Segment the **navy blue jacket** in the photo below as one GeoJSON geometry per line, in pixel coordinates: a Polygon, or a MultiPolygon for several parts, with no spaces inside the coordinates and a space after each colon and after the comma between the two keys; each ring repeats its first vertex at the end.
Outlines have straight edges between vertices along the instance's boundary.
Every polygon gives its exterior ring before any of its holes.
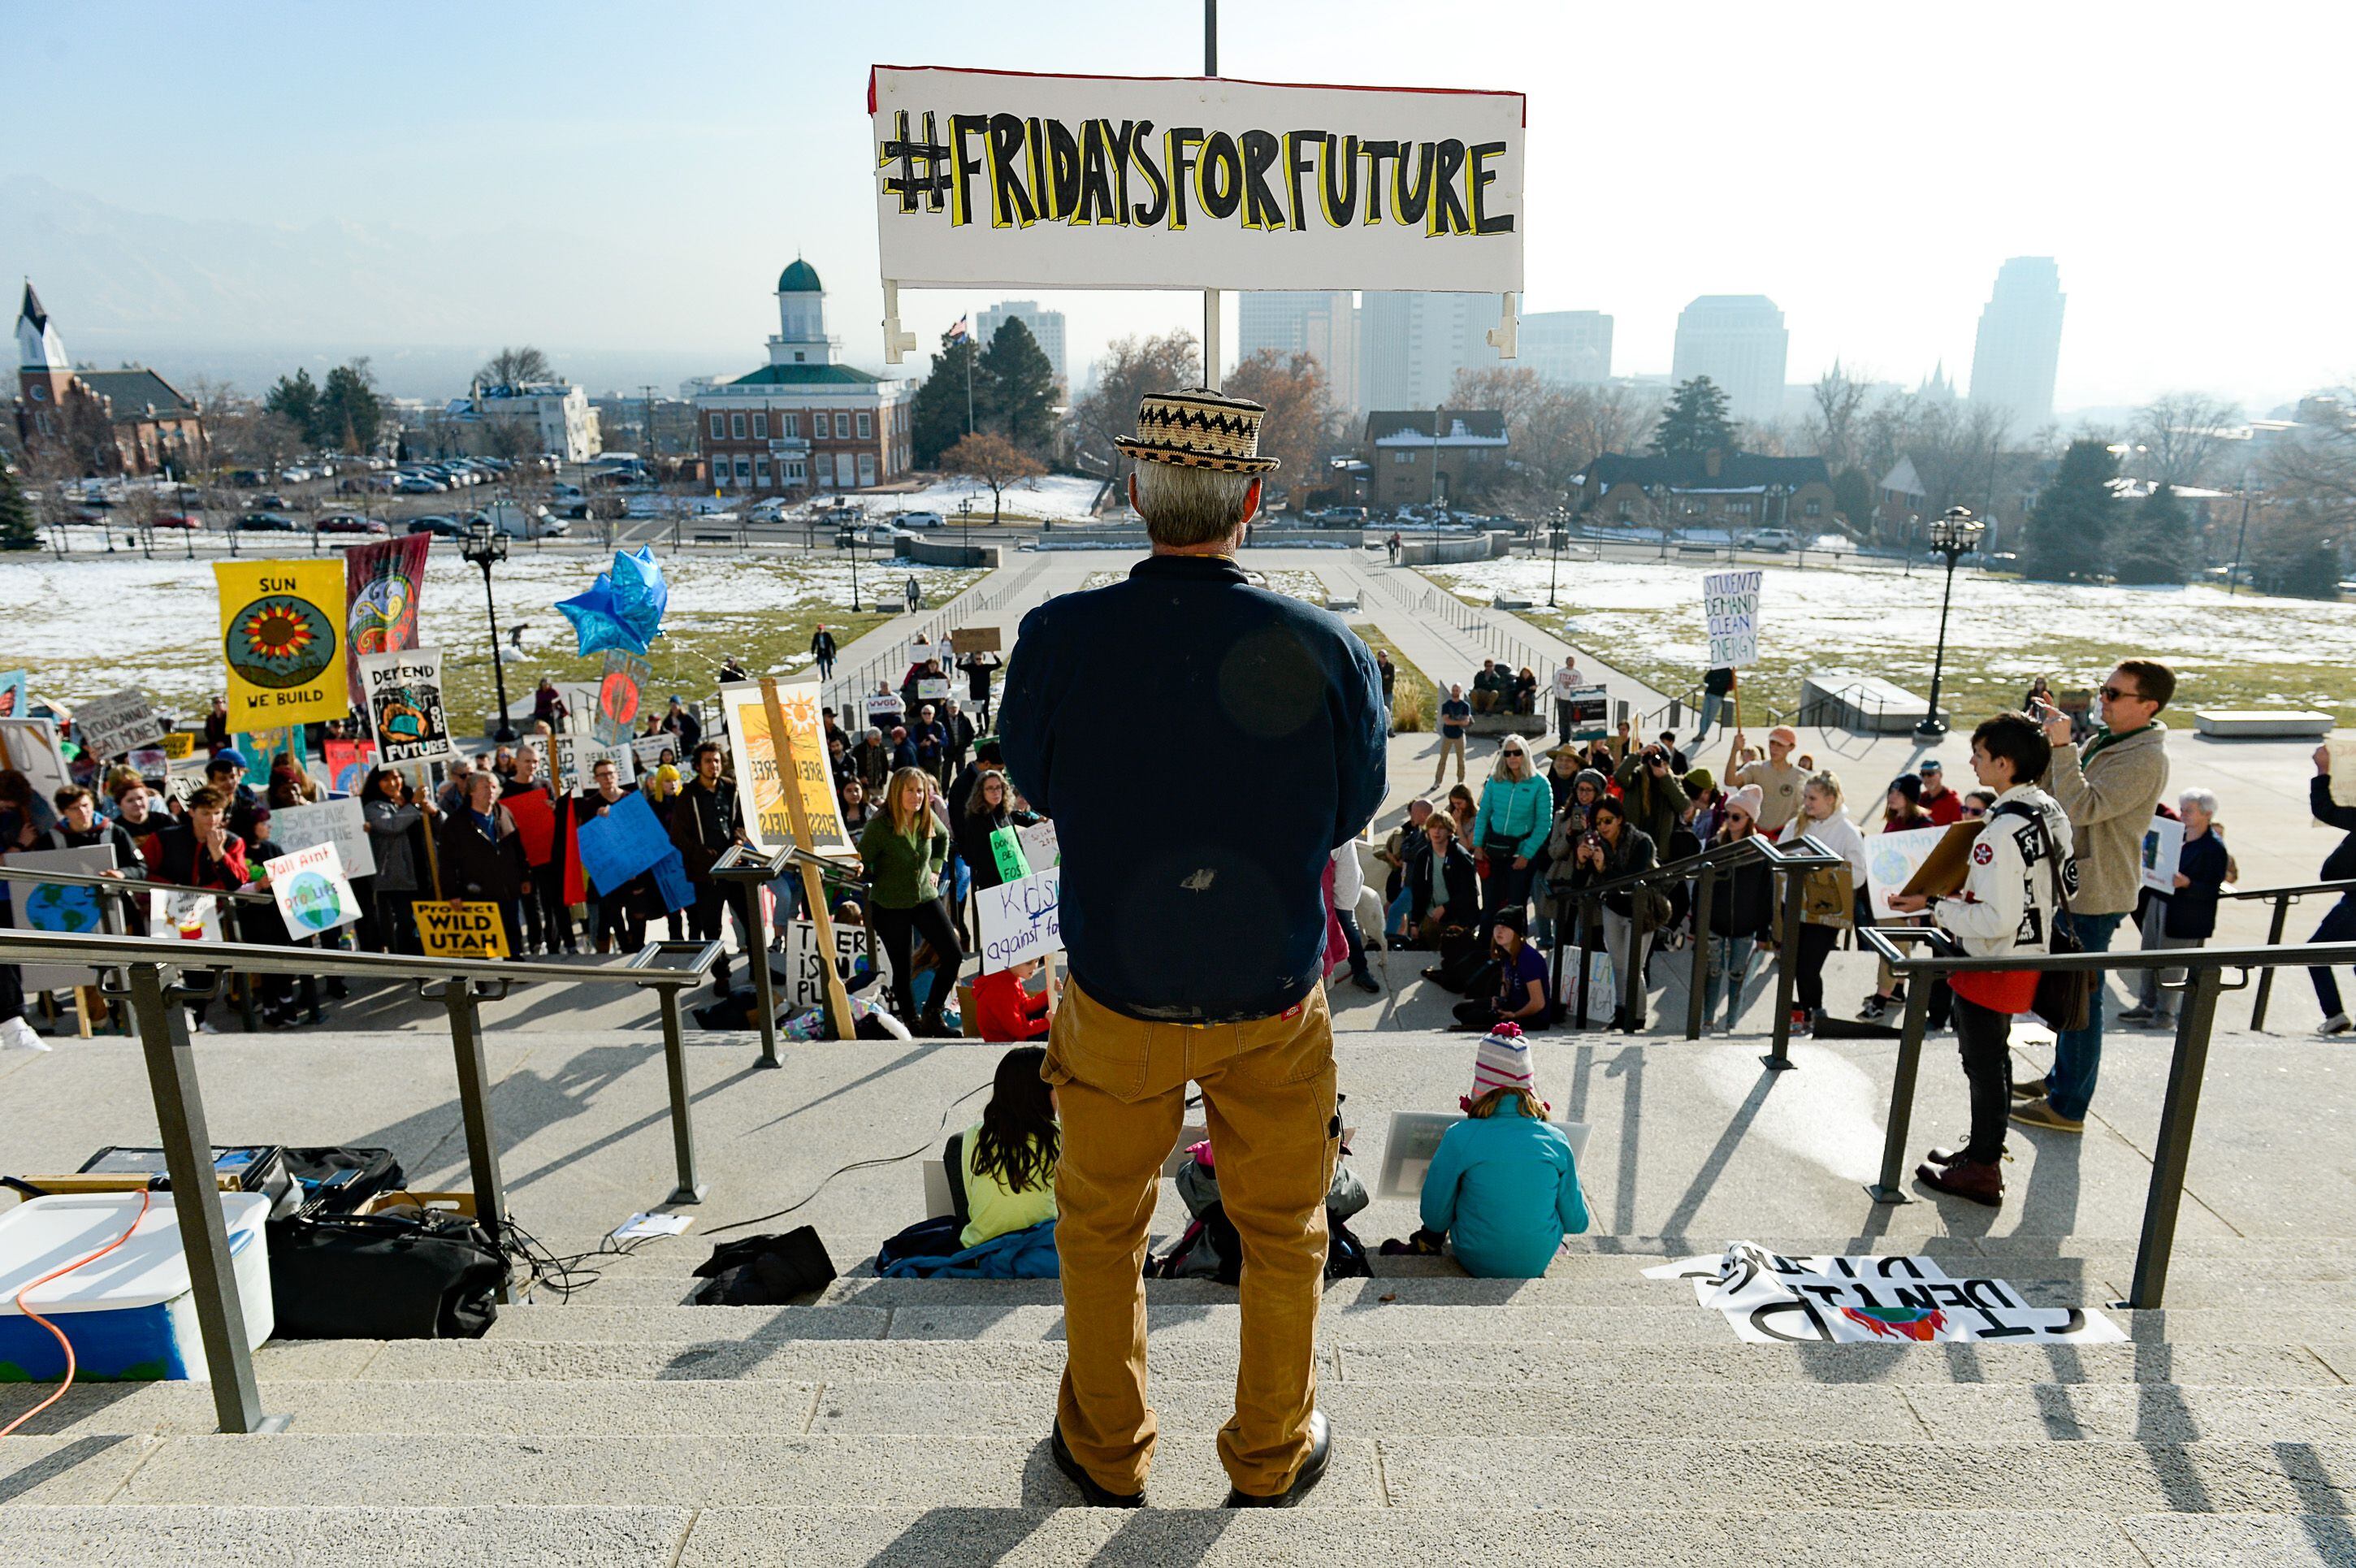
{"type": "Polygon", "coordinates": [[[1125,583],[1057,596],[1025,615],[1007,671],[999,732],[1009,772],[1030,804],[1056,823],[1062,865],[1061,929],[1074,978],[1093,1000],[1136,1019],[1229,1023],[1279,1015],[1310,993],[1322,973],[1325,925],[1321,882],[1332,849],[1356,834],[1381,803],[1386,779],[1386,723],[1376,665],[1369,650],[1332,614],[1251,585],[1231,558],[1157,554],[1137,564],[1125,583]]]}

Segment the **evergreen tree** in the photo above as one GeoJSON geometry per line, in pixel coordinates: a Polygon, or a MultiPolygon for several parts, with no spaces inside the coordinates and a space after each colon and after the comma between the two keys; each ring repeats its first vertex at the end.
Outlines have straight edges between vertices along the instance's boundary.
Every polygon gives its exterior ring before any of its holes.
{"type": "Polygon", "coordinates": [[[976,342],[969,337],[954,342],[945,332],[940,350],[932,356],[932,370],[917,391],[911,403],[911,440],[915,465],[920,468],[937,468],[942,454],[972,431],[991,428],[990,417],[995,407],[994,393],[976,342]],[[969,372],[971,376],[970,427],[969,422],[969,372]]]}
{"type": "Polygon", "coordinates": [[[1676,385],[1650,441],[1650,451],[1657,456],[1698,456],[1713,449],[1730,454],[1737,450],[1736,431],[1728,414],[1727,394],[1707,376],[1698,376],[1676,385]]]}
{"type": "Polygon", "coordinates": [[[992,390],[991,427],[1021,448],[1042,452],[1052,443],[1056,392],[1052,365],[1023,321],[1011,317],[1001,325],[977,367],[977,395],[985,378],[992,390]]]}
{"type": "Polygon", "coordinates": [[[1869,479],[1860,468],[1851,467],[1843,468],[1834,478],[1832,486],[1836,511],[1846,521],[1848,531],[1854,537],[1864,538],[1871,527],[1873,513],[1872,488],[1869,479]]]}
{"type": "Polygon", "coordinates": [[[0,551],[22,551],[37,549],[39,542],[37,525],[31,505],[19,484],[15,471],[4,461],[0,461],[0,551]]]}
{"type": "Polygon", "coordinates": [[[2194,532],[2190,512],[2172,486],[2162,481],[2136,509],[2130,534],[2114,553],[2113,569],[2120,582],[2136,584],[2181,584],[2186,580],[2191,563],[2194,532]]]}
{"type": "Polygon", "coordinates": [[[315,446],[363,454],[373,449],[382,424],[382,410],[367,357],[360,357],[330,371],[319,398],[316,422],[308,432],[315,446]]]}
{"type": "Polygon", "coordinates": [[[2025,575],[2050,580],[2090,576],[2106,567],[2109,560],[2109,536],[2118,504],[2112,485],[2118,475],[2118,461],[2104,440],[2078,439],[2070,443],[2052,481],[2041,491],[2027,521],[2024,555],[2025,575]]]}
{"type": "Polygon", "coordinates": [[[320,396],[318,388],[309,376],[306,369],[298,369],[293,378],[281,377],[265,397],[264,407],[267,412],[284,416],[310,444],[318,445],[313,436],[320,418],[320,396]]]}

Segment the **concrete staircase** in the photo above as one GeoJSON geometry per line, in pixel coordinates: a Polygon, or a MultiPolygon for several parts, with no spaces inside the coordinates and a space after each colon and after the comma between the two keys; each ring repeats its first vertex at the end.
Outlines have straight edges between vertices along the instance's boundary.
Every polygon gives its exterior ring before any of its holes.
{"type": "MultiPolygon", "coordinates": [[[[258,1357],[264,1397],[294,1424],[280,1436],[219,1437],[202,1385],[85,1386],[0,1450],[0,1558],[15,1565],[213,1562],[723,1563],[1428,1561],[1763,1561],[1828,1550],[1896,1562],[2008,1559],[2089,1563],[2356,1561],[2349,1488],[2356,1483],[2356,1242],[2280,1240],[2196,1244],[2177,1264],[2176,1308],[2119,1317],[2130,1344],[2031,1348],[1744,1346],[1676,1283],[1643,1280],[1639,1269],[1684,1247],[1624,1237],[1577,1243],[1537,1283],[1471,1281],[1434,1260],[1381,1260],[1381,1275],[1329,1289],[1321,1328],[1321,1401],[1338,1434],[1332,1474],[1301,1511],[1228,1515],[1211,1437],[1229,1412],[1237,1319],[1231,1292],[1194,1281],[1150,1286],[1155,1394],[1165,1434],[1144,1515],[1084,1510],[1045,1458],[1062,1332],[1054,1283],[896,1282],[846,1276],[807,1307],[712,1309],[680,1306],[699,1247],[622,1258],[573,1304],[512,1306],[483,1341],[273,1344],[258,1357]]],[[[1985,1239],[1926,1244],[2007,1276],[2040,1305],[2099,1305],[2118,1294],[2130,1257],[1985,1239]]]]}

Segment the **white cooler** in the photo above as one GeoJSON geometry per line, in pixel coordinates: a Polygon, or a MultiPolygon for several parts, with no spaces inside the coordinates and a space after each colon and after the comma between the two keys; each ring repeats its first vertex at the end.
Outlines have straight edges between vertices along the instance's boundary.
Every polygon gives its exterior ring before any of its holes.
{"type": "MultiPolygon", "coordinates": [[[[29,1292],[28,1305],[56,1324],[74,1346],[78,1380],[119,1380],[206,1379],[209,1374],[172,1194],[158,1192],[131,1238],[108,1255],[29,1292]]],[[[102,1246],[122,1233],[140,1207],[137,1192],[43,1196],[0,1214],[0,1380],[58,1381],[64,1374],[64,1352],[48,1331],[19,1312],[15,1297],[28,1283],[102,1246]]],[[[264,1226],[272,1200],[262,1193],[222,1192],[220,1196],[249,1348],[260,1346],[271,1334],[274,1318],[264,1226]]]]}

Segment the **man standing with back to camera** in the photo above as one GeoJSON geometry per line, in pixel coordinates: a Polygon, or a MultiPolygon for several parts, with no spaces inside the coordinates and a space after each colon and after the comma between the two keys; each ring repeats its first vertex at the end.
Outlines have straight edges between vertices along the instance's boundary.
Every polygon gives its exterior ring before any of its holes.
{"type": "Polygon", "coordinates": [[[1180,1133],[1189,1079],[1201,1086],[1226,1210],[1241,1240],[1241,1349],[1235,1412],[1217,1437],[1233,1507],[1290,1506],[1323,1475],[1331,1433],[1314,1401],[1313,1337],[1327,1248],[1324,1203],[1341,1137],[1329,1011],[1321,984],[1325,923],[1321,881],[1332,849],[1357,835],[1385,789],[1385,714],[1373,656],[1333,615],[1248,584],[1234,555],[1276,460],[1258,456],[1261,405],[1195,389],[1144,398],[1135,436],[1115,444],[1136,461],[1130,499],[1145,521],[1153,551],[1120,585],[1058,596],[1024,617],[1008,671],[1000,729],[1010,774],[1032,804],[1056,822],[1062,863],[1061,919],[1071,974],[1042,1073],[1058,1090],[1063,1141],[1055,1174],[1067,1360],[1050,1446],[1054,1460],[1092,1506],[1141,1507],[1158,1429],[1147,1399],[1143,1268],[1160,1170],[1180,1133]],[[1247,814],[1202,809],[1244,777],[1269,779],[1275,789],[1247,814]],[[1105,714],[1151,714],[1148,755],[1108,743],[1105,714]]]}

